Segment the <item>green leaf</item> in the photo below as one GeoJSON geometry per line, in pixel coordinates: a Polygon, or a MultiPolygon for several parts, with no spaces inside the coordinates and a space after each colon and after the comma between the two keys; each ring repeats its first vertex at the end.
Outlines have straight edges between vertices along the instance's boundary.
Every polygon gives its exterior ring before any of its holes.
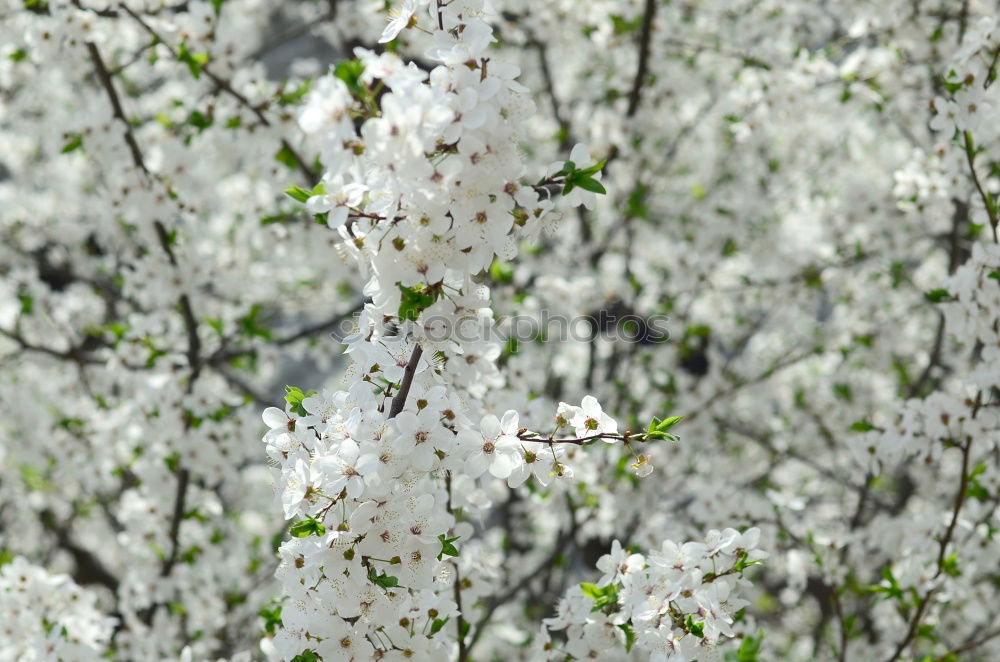
{"type": "Polygon", "coordinates": [[[489,273],[492,279],[498,282],[507,283],[512,282],[513,278],[513,270],[510,264],[501,260],[497,257],[490,266],[489,273]]]}
{"type": "Polygon", "coordinates": [[[444,556],[449,556],[456,557],[460,555],[459,549],[452,544],[460,538],[460,535],[452,538],[447,538],[445,534],[441,534],[437,537],[442,546],[441,550],[437,557],[438,561],[442,560],[444,556]]]}
{"type": "Polygon", "coordinates": [[[175,451],[175,452],[171,454],[164,458],[164,461],[169,470],[173,473],[176,473],[178,469],[180,460],[180,453],[175,451]]]}
{"type": "Polygon", "coordinates": [[[240,333],[248,338],[259,337],[266,340],[270,340],[272,336],[271,330],[260,322],[259,319],[262,309],[261,304],[253,304],[248,313],[237,320],[240,333]]]}
{"type": "Polygon", "coordinates": [[[71,134],[70,139],[61,149],[61,153],[70,153],[82,147],[83,143],[83,139],[81,134],[71,134]]]}
{"type": "Polygon", "coordinates": [[[373,583],[385,589],[394,588],[399,586],[397,577],[388,575],[384,572],[378,573],[375,568],[369,568],[368,575],[368,579],[373,583]]]}
{"type": "Polygon", "coordinates": [[[941,570],[952,577],[957,577],[961,575],[958,561],[959,561],[957,552],[953,551],[950,555],[943,560],[941,570]]]}
{"type": "Polygon", "coordinates": [[[207,115],[198,110],[194,110],[189,115],[186,121],[188,124],[198,129],[199,134],[200,133],[213,124],[213,119],[211,115],[207,115]]]}
{"type": "Polygon", "coordinates": [[[697,638],[704,638],[704,622],[695,622],[692,615],[688,614],[685,621],[685,626],[688,631],[697,638]]]}
{"type": "Polygon", "coordinates": [[[677,441],[680,437],[667,431],[681,421],[685,417],[681,416],[675,416],[662,419],[654,416],[648,427],[646,432],[642,436],[645,441],[662,440],[677,441]]]}
{"type": "Polygon", "coordinates": [[[345,83],[352,95],[359,97],[364,95],[365,89],[359,80],[364,71],[364,65],[360,60],[355,59],[339,62],[334,68],[333,75],[345,83]]]}
{"type": "Polygon", "coordinates": [[[989,491],[977,478],[986,471],[986,464],[980,460],[970,473],[968,479],[968,484],[966,490],[966,497],[979,500],[984,502],[989,500],[990,496],[989,491]]]}
{"type": "Polygon", "coordinates": [[[427,292],[425,287],[421,285],[410,287],[399,284],[398,285],[402,295],[398,312],[398,317],[400,321],[416,321],[422,311],[429,307],[436,301],[436,294],[427,292]]]}
{"type": "Polygon", "coordinates": [[[294,170],[298,168],[298,161],[295,154],[287,144],[284,144],[278,152],[274,156],[275,160],[281,163],[287,167],[294,170]]]}
{"type": "Polygon", "coordinates": [[[950,298],[951,296],[949,290],[942,288],[937,288],[923,293],[926,300],[932,303],[940,303],[950,298]]]}
{"type": "Polygon", "coordinates": [[[310,190],[302,188],[298,186],[293,186],[283,191],[287,196],[300,203],[305,203],[313,194],[310,190]]]}
{"type": "Polygon", "coordinates": [[[574,162],[570,161],[566,161],[563,166],[564,167],[553,175],[557,177],[560,176],[569,176],[576,172],[576,167],[574,162]]]}
{"type": "Polygon", "coordinates": [[[580,588],[584,595],[593,599],[595,603],[591,611],[597,611],[605,607],[617,604],[618,599],[617,586],[614,584],[609,584],[604,587],[599,587],[595,584],[589,583],[581,583],[580,588]]]}
{"type": "Polygon", "coordinates": [[[278,98],[278,103],[281,105],[292,105],[302,100],[309,91],[312,83],[311,79],[306,79],[303,83],[293,90],[289,92],[282,93],[278,98]]]}
{"type": "Polygon", "coordinates": [[[735,657],[737,662],[758,662],[758,657],[760,653],[764,636],[764,632],[760,631],[757,636],[749,635],[745,635],[735,657]]]}
{"type": "Polygon", "coordinates": [[[435,634],[441,630],[444,626],[450,619],[449,617],[443,619],[437,618],[432,622],[431,630],[431,634],[435,634]]]}
{"type": "Polygon", "coordinates": [[[577,170],[575,174],[589,177],[602,171],[608,160],[604,159],[596,164],[585,169],[577,170]]]}
{"type": "Polygon", "coordinates": [[[292,411],[300,416],[307,416],[308,412],[302,404],[305,398],[309,397],[316,394],[315,390],[304,392],[297,387],[286,385],[286,390],[285,401],[289,404],[292,411]]]}
{"type": "Polygon", "coordinates": [[[320,522],[311,516],[292,525],[289,531],[291,536],[301,538],[308,537],[312,535],[321,536],[325,534],[325,526],[320,522]]]}
{"type": "Polygon", "coordinates": [[[292,658],[291,662],[320,662],[321,658],[314,652],[310,650],[306,650],[292,658]]]}
{"type": "Polygon", "coordinates": [[[865,432],[877,429],[872,423],[865,419],[861,419],[852,423],[850,427],[851,431],[861,432],[865,432]]]}
{"type": "Polygon", "coordinates": [[[196,79],[200,77],[203,68],[209,61],[209,53],[193,53],[188,50],[185,42],[181,42],[178,47],[178,61],[187,64],[192,76],[196,79]]]}
{"type": "Polygon", "coordinates": [[[590,177],[582,177],[578,179],[574,179],[573,183],[583,189],[598,194],[606,194],[607,192],[604,186],[597,180],[590,177]]]}
{"type": "Polygon", "coordinates": [[[617,626],[625,633],[626,640],[625,642],[626,652],[630,652],[635,642],[635,633],[633,627],[628,623],[622,623],[617,626]]]}
{"type": "Polygon", "coordinates": [[[665,419],[659,423],[656,429],[659,432],[665,432],[681,421],[685,417],[681,416],[673,416],[665,419]]]}
{"type": "Polygon", "coordinates": [[[264,629],[269,634],[274,634],[277,628],[282,625],[281,615],[282,607],[280,604],[271,609],[263,608],[257,614],[264,619],[264,629]]]}

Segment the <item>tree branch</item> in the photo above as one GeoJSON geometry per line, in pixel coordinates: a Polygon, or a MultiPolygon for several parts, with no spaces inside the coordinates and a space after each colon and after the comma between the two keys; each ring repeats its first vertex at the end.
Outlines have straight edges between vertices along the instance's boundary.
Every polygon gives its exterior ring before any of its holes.
{"type": "Polygon", "coordinates": [[[422,354],[422,349],[420,345],[416,344],[413,350],[404,373],[400,388],[392,400],[388,419],[392,419],[403,410],[412,382],[418,364],[422,354]]]}

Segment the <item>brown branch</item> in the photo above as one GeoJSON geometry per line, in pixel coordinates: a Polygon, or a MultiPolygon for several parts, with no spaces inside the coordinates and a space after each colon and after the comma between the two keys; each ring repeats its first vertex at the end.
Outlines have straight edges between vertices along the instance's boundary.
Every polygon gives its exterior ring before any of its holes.
{"type": "Polygon", "coordinates": [[[994,639],[1000,636],[1000,628],[997,628],[980,637],[971,640],[959,646],[936,658],[936,662],[944,662],[956,658],[959,653],[967,652],[985,644],[994,639]]]}
{"type": "Polygon", "coordinates": [[[171,543],[171,550],[169,555],[165,560],[161,568],[161,577],[169,576],[178,558],[180,543],[179,537],[180,525],[185,513],[186,494],[190,478],[190,474],[187,469],[178,467],[177,474],[177,484],[175,494],[174,508],[170,528],[169,536],[171,543]]]}
{"type": "Polygon", "coordinates": [[[60,525],[55,520],[55,516],[50,510],[40,512],[40,520],[46,530],[55,535],[58,546],[71,555],[75,565],[75,571],[72,576],[79,585],[92,584],[99,584],[105,586],[113,593],[117,595],[119,584],[118,578],[111,573],[99,558],[88,550],[81,547],[72,539],[68,531],[69,523],[60,525]]]}
{"type": "Polygon", "coordinates": [[[412,382],[418,364],[422,354],[422,349],[420,345],[416,344],[408,361],[399,390],[392,400],[388,419],[392,419],[403,410],[412,382]]]}
{"type": "Polygon", "coordinates": [[[633,435],[629,433],[622,434],[602,433],[581,437],[558,439],[549,438],[540,436],[528,436],[523,433],[518,433],[518,439],[522,441],[533,442],[537,442],[549,444],[563,444],[582,445],[589,441],[600,439],[608,439],[628,443],[632,440],[643,441],[642,435],[637,434],[633,435]]]}
{"type": "Polygon", "coordinates": [[[94,63],[97,75],[109,98],[112,108],[114,117],[122,122],[125,126],[125,139],[130,151],[134,165],[144,173],[148,174],[148,170],[144,162],[143,157],[131,127],[124,113],[119,96],[115,88],[109,72],[95,44],[88,42],[86,45],[91,58],[94,63]]]}
{"type": "MultiPolygon", "coordinates": [[[[457,562],[451,558],[451,562],[454,567],[455,575],[453,589],[453,593],[458,611],[456,621],[458,648],[458,662],[467,662],[468,658],[469,650],[466,644],[465,621],[462,611],[463,607],[461,589],[461,576],[457,562]]],[[[447,512],[453,515],[452,498],[452,488],[451,471],[446,471],[445,478],[446,488],[448,496],[447,504],[447,512]]]]}
{"type": "Polygon", "coordinates": [[[974,163],[974,147],[970,131],[964,131],[964,146],[970,173],[976,188],[983,202],[987,212],[995,242],[1000,242],[1000,237],[998,237],[998,224],[1000,224],[1000,218],[989,194],[985,191],[976,171],[974,163]]]}
{"type": "Polygon", "coordinates": [[[627,117],[632,118],[637,111],[641,101],[641,94],[648,72],[652,27],[657,5],[657,0],[646,0],[645,5],[639,45],[638,65],[632,87],[629,96],[629,101],[627,113],[627,117]]]}
{"type": "MultiPolygon", "coordinates": [[[[937,578],[944,572],[947,549],[953,538],[962,507],[966,497],[970,476],[969,467],[973,440],[970,436],[962,447],[962,457],[961,474],[958,489],[956,493],[950,521],[944,535],[940,540],[936,564],[937,568],[932,580],[937,578]]],[[[899,659],[905,649],[914,639],[919,629],[920,623],[928,605],[939,587],[935,587],[930,590],[920,602],[903,639],[898,645],[888,662],[894,662],[899,659]]],[[[982,391],[977,396],[973,409],[972,418],[974,419],[982,404],[982,391]]]]}

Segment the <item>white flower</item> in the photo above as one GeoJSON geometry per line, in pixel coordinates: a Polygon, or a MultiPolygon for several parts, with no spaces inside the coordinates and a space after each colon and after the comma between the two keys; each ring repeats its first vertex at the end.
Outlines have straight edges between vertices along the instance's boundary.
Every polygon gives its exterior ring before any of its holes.
{"type": "Polygon", "coordinates": [[[613,582],[621,582],[626,575],[642,569],[645,559],[641,554],[629,554],[622,547],[617,538],[612,544],[610,554],[602,556],[597,562],[596,567],[604,574],[597,586],[605,586],[613,582]]]}
{"type": "Polygon", "coordinates": [[[435,447],[443,444],[451,434],[444,429],[438,420],[438,414],[426,407],[416,414],[408,411],[400,412],[390,423],[393,429],[394,439],[393,446],[396,451],[404,456],[414,468],[423,471],[430,471],[436,458],[435,447]]]}
{"type": "Polygon", "coordinates": [[[412,20],[417,7],[417,0],[404,0],[402,7],[398,10],[390,11],[391,18],[388,24],[384,29],[378,41],[380,43],[386,43],[395,39],[402,30],[410,26],[412,20]]]}
{"type": "Polygon", "coordinates": [[[985,99],[984,92],[978,84],[958,91],[955,95],[955,104],[957,108],[955,123],[959,130],[972,132],[976,131],[985,119],[992,117],[992,107],[985,99]]]}
{"type": "Polygon", "coordinates": [[[356,208],[360,206],[368,187],[357,183],[349,183],[336,188],[334,192],[312,196],[306,202],[307,209],[313,214],[328,213],[326,223],[331,229],[335,229],[345,223],[350,213],[350,208],[356,208]]]}
{"type": "Polygon", "coordinates": [[[299,514],[309,487],[311,486],[312,476],[308,459],[303,457],[298,457],[295,461],[286,464],[282,476],[283,488],[281,492],[281,501],[286,520],[299,514]]]}
{"type": "Polygon", "coordinates": [[[473,477],[478,477],[488,469],[490,474],[496,478],[507,479],[519,463],[518,442],[517,436],[518,428],[518,414],[514,411],[507,411],[501,420],[491,414],[484,416],[481,422],[480,435],[470,432],[463,432],[463,443],[472,447],[467,462],[467,473],[473,477]]]}
{"type": "MultiPolygon", "coordinates": [[[[572,416],[569,420],[569,424],[573,426],[578,437],[586,437],[601,434],[616,434],[618,430],[616,421],[604,413],[597,399],[589,395],[583,398],[581,407],[572,412],[572,416]]],[[[604,439],[608,443],[615,443],[614,439],[604,439]]]]}
{"type": "Polygon", "coordinates": [[[940,96],[936,96],[933,102],[933,106],[936,112],[935,116],[931,119],[930,128],[935,131],[942,131],[948,134],[954,133],[958,111],[958,107],[956,103],[940,96]]]}
{"type": "Polygon", "coordinates": [[[361,454],[359,446],[352,438],[341,439],[335,452],[321,457],[316,461],[316,465],[324,473],[323,489],[330,496],[335,496],[345,489],[349,498],[356,499],[363,493],[365,485],[365,476],[376,473],[378,469],[378,458],[373,454],[361,454]]]}

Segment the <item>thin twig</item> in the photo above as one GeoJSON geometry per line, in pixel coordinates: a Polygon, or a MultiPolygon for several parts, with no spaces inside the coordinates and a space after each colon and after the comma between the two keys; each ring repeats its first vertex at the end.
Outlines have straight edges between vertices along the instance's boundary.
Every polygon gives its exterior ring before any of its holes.
{"type": "Polygon", "coordinates": [[[408,361],[400,387],[398,391],[392,400],[388,419],[392,419],[402,411],[405,405],[407,397],[411,387],[413,378],[422,354],[422,349],[420,345],[416,344],[408,361]]]}

